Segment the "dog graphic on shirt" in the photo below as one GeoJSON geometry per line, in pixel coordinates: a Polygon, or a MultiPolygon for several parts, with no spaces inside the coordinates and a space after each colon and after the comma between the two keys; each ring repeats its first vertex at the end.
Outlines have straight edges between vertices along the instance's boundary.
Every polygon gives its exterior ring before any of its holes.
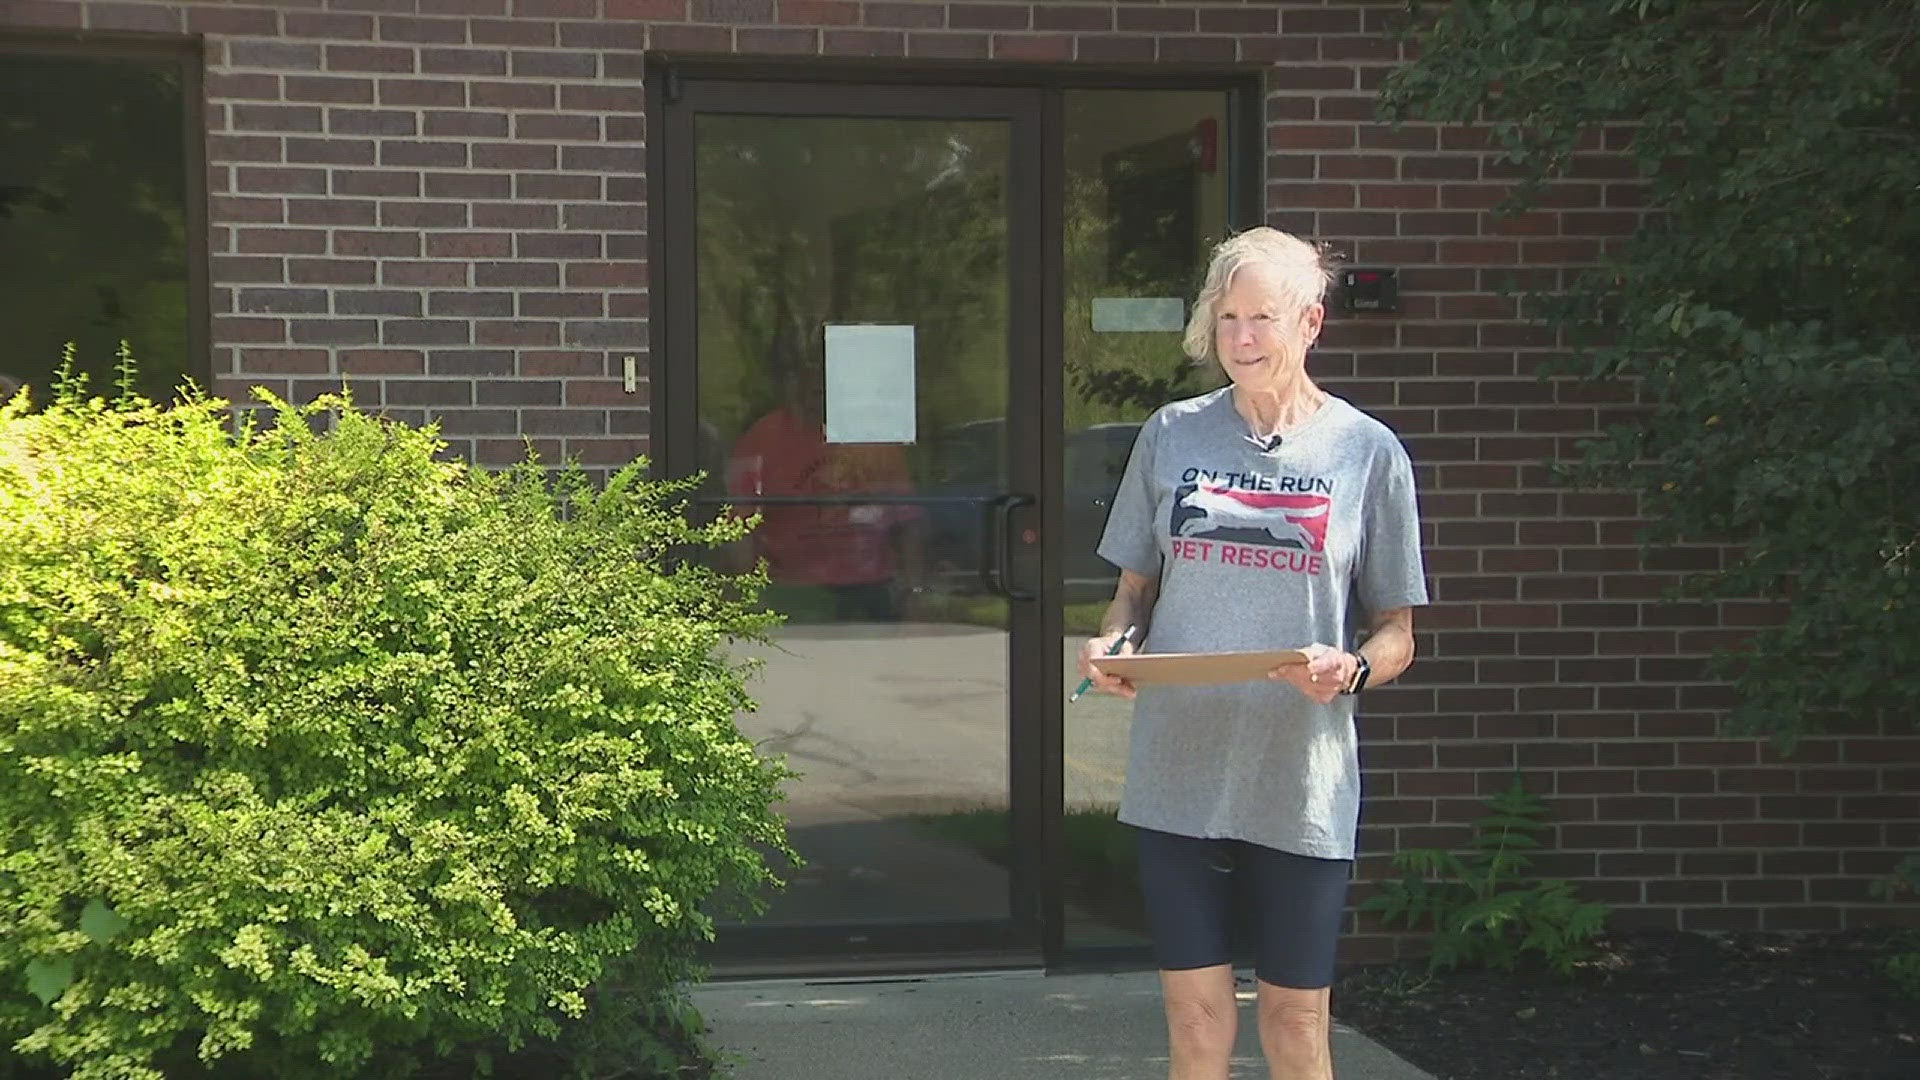
{"type": "Polygon", "coordinates": [[[1324,552],[1331,499],[1321,495],[1252,491],[1204,482],[1176,487],[1169,532],[1174,536],[1273,546],[1317,552],[1324,552]]]}

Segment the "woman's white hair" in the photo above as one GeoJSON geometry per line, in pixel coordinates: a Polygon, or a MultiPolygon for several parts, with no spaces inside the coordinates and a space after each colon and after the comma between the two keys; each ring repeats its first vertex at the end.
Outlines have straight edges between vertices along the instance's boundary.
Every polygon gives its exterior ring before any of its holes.
{"type": "Polygon", "coordinates": [[[1262,225],[1230,237],[1215,247],[1202,288],[1197,296],[1183,337],[1184,352],[1197,364],[1216,362],[1215,309],[1237,271],[1250,264],[1262,265],[1275,274],[1288,312],[1298,312],[1324,300],[1334,272],[1323,249],[1291,234],[1262,225]]]}

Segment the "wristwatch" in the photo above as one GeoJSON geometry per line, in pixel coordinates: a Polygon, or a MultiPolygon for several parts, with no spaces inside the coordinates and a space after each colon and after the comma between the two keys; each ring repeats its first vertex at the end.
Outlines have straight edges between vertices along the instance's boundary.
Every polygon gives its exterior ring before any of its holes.
{"type": "Polygon", "coordinates": [[[1347,694],[1356,694],[1365,688],[1371,671],[1369,662],[1363,653],[1354,652],[1357,663],[1355,673],[1347,686],[1343,688],[1342,693],[1347,694]]]}

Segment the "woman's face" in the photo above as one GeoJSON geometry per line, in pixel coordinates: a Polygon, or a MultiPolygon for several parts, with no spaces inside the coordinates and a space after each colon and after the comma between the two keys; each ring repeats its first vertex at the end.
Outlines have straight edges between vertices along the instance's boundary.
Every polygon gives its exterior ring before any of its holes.
{"type": "Polygon", "coordinates": [[[1276,391],[1291,385],[1303,370],[1307,349],[1318,336],[1324,315],[1323,305],[1316,303],[1299,310],[1287,304],[1273,271],[1258,264],[1248,264],[1235,271],[1214,308],[1215,344],[1219,364],[1236,387],[1247,392],[1276,391]]]}

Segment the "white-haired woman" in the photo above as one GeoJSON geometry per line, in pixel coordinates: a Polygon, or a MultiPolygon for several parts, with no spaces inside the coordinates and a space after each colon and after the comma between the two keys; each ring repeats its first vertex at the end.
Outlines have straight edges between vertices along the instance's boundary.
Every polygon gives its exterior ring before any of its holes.
{"type": "Polygon", "coordinates": [[[1122,572],[1099,636],[1084,643],[1080,668],[1099,690],[1137,699],[1121,820],[1138,828],[1142,891],[1161,975],[1170,1036],[1172,1080],[1225,1080],[1238,1016],[1228,936],[1230,897],[1244,892],[1252,912],[1260,1039],[1274,1079],[1330,1079],[1328,995],[1357,832],[1359,787],[1353,703],[1363,690],[1397,678],[1413,658],[1412,608],[1426,603],[1411,462],[1391,429],[1317,386],[1305,367],[1307,353],[1322,330],[1330,273],[1317,247],[1264,226],[1235,236],[1217,246],[1186,332],[1185,349],[1196,363],[1217,362],[1231,382],[1226,388],[1159,408],[1141,428],[1098,550],[1122,572]],[[1130,625],[1139,629],[1120,652],[1189,652],[1303,647],[1311,662],[1276,669],[1266,682],[1197,687],[1134,686],[1091,668],[1130,625]]]}

